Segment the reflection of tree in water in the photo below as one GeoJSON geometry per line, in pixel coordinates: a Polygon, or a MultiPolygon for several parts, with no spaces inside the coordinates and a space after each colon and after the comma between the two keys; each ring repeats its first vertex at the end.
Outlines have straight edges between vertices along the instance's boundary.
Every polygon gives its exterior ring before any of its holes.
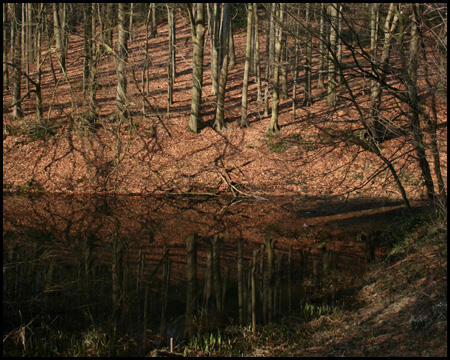
{"type": "MultiPolygon", "coordinates": [[[[319,246],[314,228],[290,234],[285,230],[270,225],[270,221],[286,215],[287,210],[264,203],[252,203],[249,209],[243,202],[228,202],[221,199],[147,198],[119,197],[107,198],[96,197],[88,198],[45,196],[39,198],[22,198],[4,201],[4,248],[8,265],[4,274],[4,293],[6,298],[29,299],[38,295],[47,305],[30,307],[29,318],[40,312],[54,313],[58,308],[80,319],[86,317],[81,309],[89,309],[92,318],[99,322],[108,321],[123,329],[129,327],[138,332],[143,344],[165,344],[165,337],[190,337],[198,331],[224,326],[232,316],[241,324],[263,324],[277,319],[287,311],[295,310],[302,303],[324,298],[323,289],[336,279],[337,270],[345,262],[357,263],[355,259],[365,262],[365,251],[370,260],[376,255],[377,237],[370,232],[354,237],[358,240],[350,250],[340,251],[336,244],[344,244],[346,238],[340,239],[338,235],[329,236],[327,245],[319,246]]],[[[17,322],[17,316],[11,316],[10,324],[17,322]]]]}

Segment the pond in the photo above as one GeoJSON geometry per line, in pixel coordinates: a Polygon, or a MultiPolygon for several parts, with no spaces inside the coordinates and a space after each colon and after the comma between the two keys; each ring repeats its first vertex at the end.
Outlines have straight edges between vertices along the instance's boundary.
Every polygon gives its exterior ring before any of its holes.
{"type": "MultiPolygon", "coordinates": [[[[53,343],[50,338],[62,337],[60,343],[78,342],[88,347],[91,342],[108,342],[112,336],[124,346],[121,350],[113,349],[110,355],[145,355],[154,348],[176,345],[198,333],[212,331],[222,331],[232,324],[253,325],[273,322],[306,308],[341,309],[353,306],[344,299],[343,289],[359,278],[369,263],[385,253],[388,246],[384,235],[396,214],[400,214],[401,205],[383,200],[362,199],[350,201],[282,198],[257,201],[218,197],[181,197],[35,195],[3,194],[3,318],[4,354],[38,354],[53,343]],[[31,341],[32,334],[40,334],[41,344],[31,341]]],[[[64,354],[60,348],[51,350],[57,355],[64,354]]]]}

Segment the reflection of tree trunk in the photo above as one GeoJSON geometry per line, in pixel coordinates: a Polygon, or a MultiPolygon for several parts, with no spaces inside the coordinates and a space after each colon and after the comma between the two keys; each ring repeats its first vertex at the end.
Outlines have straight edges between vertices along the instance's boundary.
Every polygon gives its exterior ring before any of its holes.
{"type": "Polygon", "coordinates": [[[212,293],[213,284],[212,267],[212,254],[210,251],[207,255],[206,271],[205,278],[204,292],[203,305],[202,316],[207,314],[212,293]]]}
{"type": "Polygon", "coordinates": [[[300,274],[299,279],[301,282],[304,278],[306,274],[307,265],[308,259],[311,249],[310,247],[307,253],[306,250],[300,250],[300,274]]]}
{"type": "Polygon", "coordinates": [[[185,337],[189,337],[193,335],[193,323],[194,317],[195,303],[197,291],[197,235],[192,235],[186,238],[187,262],[187,288],[186,311],[186,320],[185,337]]]}
{"type": "Polygon", "coordinates": [[[291,262],[292,260],[292,246],[293,245],[289,244],[288,263],[288,311],[291,312],[291,293],[292,295],[291,288],[291,284],[292,266],[291,262]]]}
{"type": "Polygon", "coordinates": [[[255,280],[256,268],[257,254],[258,250],[254,249],[256,250],[253,250],[253,257],[251,275],[251,306],[252,322],[252,326],[253,334],[257,333],[256,332],[256,278],[255,280]]]}
{"type": "Polygon", "coordinates": [[[112,297],[113,307],[112,322],[117,323],[121,317],[123,304],[122,291],[123,270],[122,267],[123,250],[121,242],[118,235],[117,229],[115,229],[112,235],[112,297]]]}
{"type": "Polygon", "coordinates": [[[243,239],[238,239],[238,250],[237,248],[238,256],[238,295],[239,317],[239,322],[241,325],[244,324],[244,319],[243,298],[243,239]]]}
{"type": "Polygon", "coordinates": [[[221,308],[221,314],[225,313],[224,312],[225,304],[225,300],[227,289],[230,272],[230,270],[229,266],[225,266],[224,269],[224,273],[222,285],[222,289],[221,308]]]}
{"type": "Polygon", "coordinates": [[[324,246],[319,250],[321,250],[323,269],[323,275],[326,276],[328,275],[330,270],[332,259],[332,253],[328,251],[327,251],[325,246],[324,246]]]}
{"type": "Polygon", "coordinates": [[[281,282],[282,268],[283,256],[282,252],[277,254],[276,267],[276,277],[275,288],[274,307],[274,311],[281,312],[281,282]]]}
{"type": "Polygon", "coordinates": [[[161,312],[160,335],[160,347],[164,346],[166,342],[167,332],[167,325],[166,318],[168,298],[168,293],[170,278],[170,264],[169,251],[164,243],[164,253],[163,257],[164,261],[163,274],[163,279],[161,297],[161,301],[162,307],[161,312]]]}
{"type": "Polygon", "coordinates": [[[221,303],[221,289],[220,266],[220,246],[223,239],[218,235],[214,235],[212,239],[213,264],[213,279],[214,289],[216,304],[216,308],[219,314],[222,308],[221,303]]]}
{"type": "Polygon", "coordinates": [[[267,251],[267,279],[266,283],[267,301],[267,314],[268,314],[267,318],[268,322],[271,322],[273,317],[273,307],[274,285],[273,273],[274,271],[274,245],[277,241],[273,238],[267,237],[265,240],[265,244],[267,251]]]}
{"type": "Polygon", "coordinates": [[[319,259],[313,259],[313,275],[314,281],[313,279],[314,285],[314,287],[316,291],[320,288],[322,275],[322,268],[319,259]]]}

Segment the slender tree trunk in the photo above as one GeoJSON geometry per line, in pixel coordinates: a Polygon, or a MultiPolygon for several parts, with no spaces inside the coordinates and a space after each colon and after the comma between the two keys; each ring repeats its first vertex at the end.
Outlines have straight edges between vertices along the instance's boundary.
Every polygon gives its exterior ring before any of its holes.
{"type": "Polygon", "coordinates": [[[198,133],[198,123],[200,116],[200,109],[202,93],[203,70],[204,38],[204,7],[203,3],[197,3],[192,5],[192,9],[187,5],[190,12],[192,36],[194,45],[193,54],[194,67],[193,70],[193,82],[192,99],[189,128],[195,133],[198,133]]]}
{"type": "Polygon", "coordinates": [[[21,20],[20,4],[15,3],[10,5],[11,23],[11,57],[13,66],[12,71],[12,104],[15,104],[12,108],[12,117],[18,119],[22,117],[21,103],[19,102],[21,95],[21,60],[19,24],[21,20]]]}
{"type": "MultiPolygon", "coordinates": [[[[3,31],[3,89],[8,89],[9,87],[9,78],[7,60],[7,32],[5,28],[3,31]]],[[[3,24],[7,24],[7,16],[8,12],[7,7],[7,3],[3,3],[3,24]]]]}
{"type": "MultiPolygon", "coordinates": [[[[412,8],[412,21],[410,27],[409,58],[407,62],[401,43],[401,57],[404,69],[405,79],[409,99],[408,103],[410,110],[410,119],[413,131],[414,139],[419,165],[426,188],[429,200],[434,201],[435,197],[434,186],[428,161],[427,161],[420,121],[420,113],[418,100],[417,81],[418,74],[417,71],[417,64],[419,51],[419,33],[417,24],[418,18],[418,13],[420,9],[418,4],[411,4],[412,8]]],[[[403,17],[400,12],[399,20],[400,20],[400,38],[403,43],[404,32],[403,17]]]]}
{"type": "Polygon", "coordinates": [[[175,68],[175,45],[174,41],[175,39],[175,35],[174,10],[171,4],[166,4],[168,13],[168,31],[169,43],[168,66],[168,97],[167,112],[169,115],[170,107],[173,103],[173,88],[175,77],[174,78],[175,68]]]}
{"type": "Polygon", "coordinates": [[[130,45],[132,41],[132,36],[133,32],[132,29],[133,23],[134,7],[134,3],[130,3],[129,19],[129,26],[128,35],[130,45]]]}
{"type": "Polygon", "coordinates": [[[337,36],[337,11],[338,3],[333,3],[329,5],[330,27],[329,53],[328,62],[328,77],[327,98],[326,100],[327,106],[333,107],[336,106],[336,66],[334,58],[331,54],[336,54],[337,36]]]}
{"type": "Polygon", "coordinates": [[[43,22],[43,15],[44,3],[38,3],[36,11],[37,14],[36,19],[36,50],[37,48],[36,55],[36,114],[36,118],[38,122],[42,122],[43,118],[43,108],[41,92],[41,66],[42,68],[41,59],[41,42],[43,22]]]}
{"type": "Polygon", "coordinates": [[[307,36],[306,43],[306,57],[305,80],[305,97],[303,102],[304,106],[310,106],[312,103],[312,80],[311,82],[312,76],[312,34],[310,30],[310,12],[311,4],[307,2],[306,6],[305,23],[307,33],[306,38],[307,36]]]}
{"type": "Polygon", "coordinates": [[[233,68],[236,64],[235,54],[234,37],[234,33],[233,28],[230,24],[229,35],[229,57],[230,57],[229,61],[229,65],[233,68]]]}
{"type": "Polygon", "coordinates": [[[248,91],[249,73],[250,67],[251,45],[251,39],[252,35],[253,23],[252,25],[254,15],[253,14],[253,4],[248,2],[247,17],[247,32],[246,49],[246,53],[244,69],[243,91],[242,96],[242,106],[240,127],[248,127],[247,114],[247,102],[248,104],[247,97],[248,91]]]}
{"type": "Polygon", "coordinates": [[[255,42],[254,40],[255,48],[255,67],[256,67],[255,71],[257,86],[257,101],[260,102],[262,101],[261,80],[260,58],[259,35],[259,24],[257,8],[257,3],[253,3],[254,25],[254,34],[255,42]]]}
{"type": "Polygon", "coordinates": [[[226,90],[226,86],[228,75],[229,49],[229,44],[230,14],[230,3],[223,3],[222,10],[222,21],[220,37],[220,41],[219,70],[220,68],[219,83],[217,98],[216,109],[213,127],[217,130],[221,130],[225,128],[224,115],[224,102],[226,90]]]}
{"type": "Polygon", "coordinates": [[[281,39],[282,33],[281,24],[283,23],[284,13],[284,4],[280,4],[278,9],[277,16],[278,20],[276,26],[275,46],[274,63],[274,78],[272,102],[272,113],[270,122],[266,132],[270,133],[274,133],[276,134],[280,132],[280,128],[278,122],[279,93],[279,74],[280,66],[281,44],[281,39]]]}
{"type": "Polygon", "coordinates": [[[271,73],[271,69],[273,69],[273,57],[274,35],[274,19],[276,8],[276,4],[272,2],[269,20],[269,25],[266,31],[266,54],[265,77],[265,85],[264,108],[264,116],[268,116],[269,112],[269,85],[271,73]]]}
{"type": "Polygon", "coordinates": [[[91,36],[89,52],[90,53],[89,58],[89,107],[88,120],[91,122],[95,122],[98,116],[97,111],[96,98],[96,94],[98,86],[96,79],[97,67],[100,55],[100,50],[96,42],[96,29],[95,12],[96,4],[92,2],[91,7],[91,30],[90,32],[91,36]]]}
{"type": "Polygon", "coordinates": [[[128,117],[127,90],[127,81],[125,73],[125,69],[127,64],[127,54],[128,56],[127,45],[126,23],[125,4],[120,2],[118,5],[118,51],[117,70],[116,68],[117,76],[117,84],[116,107],[116,112],[115,116],[120,122],[128,117]]]}
{"type": "Polygon", "coordinates": [[[371,89],[371,93],[370,116],[366,124],[370,135],[375,141],[381,141],[384,137],[384,127],[379,118],[380,107],[381,103],[382,85],[385,81],[386,75],[389,69],[390,50],[391,50],[393,35],[398,23],[398,17],[396,13],[396,9],[397,5],[391,2],[385,22],[383,32],[384,30],[384,42],[381,57],[378,63],[372,65],[373,72],[375,77],[376,83],[371,89]]]}
{"type": "Polygon", "coordinates": [[[326,36],[325,35],[325,23],[324,19],[325,15],[325,4],[320,2],[319,6],[320,12],[319,10],[320,18],[320,28],[319,33],[320,31],[319,50],[319,56],[318,75],[318,79],[317,88],[322,89],[324,89],[324,68],[325,48],[324,44],[326,36]]]}
{"type": "Polygon", "coordinates": [[[219,74],[218,68],[219,40],[219,31],[220,23],[219,19],[220,15],[219,10],[219,3],[210,3],[208,6],[209,10],[210,38],[211,60],[211,77],[212,81],[211,94],[216,96],[218,88],[218,76],[219,74]]]}

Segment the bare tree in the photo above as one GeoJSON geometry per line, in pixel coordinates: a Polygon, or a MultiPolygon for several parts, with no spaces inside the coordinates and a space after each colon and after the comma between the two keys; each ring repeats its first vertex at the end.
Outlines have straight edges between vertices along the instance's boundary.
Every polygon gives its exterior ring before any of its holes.
{"type": "Polygon", "coordinates": [[[224,115],[224,102],[228,77],[229,49],[229,34],[231,22],[230,13],[230,3],[222,3],[222,9],[221,24],[219,36],[220,37],[219,58],[219,77],[216,108],[213,127],[217,130],[221,130],[225,128],[224,115]]]}
{"type": "Polygon", "coordinates": [[[251,48],[251,44],[253,25],[253,17],[254,19],[253,11],[254,11],[252,3],[247,3],[247,32],[246,49],[246,53],[244,69],[243,91],[242,94],[242,107],[240,127],[248,127],[247,114],[247,108],[248,102],[247,98],[249,77],[250,64],[251,48]]]}
{"type": "Polygon", "coordinates": [[[192,38],[194,46],[193,51],[193,82],[192,99],[189,128],[195,133],[198,133],[198,123],[200,116],[200,109],[202,93],[203,71],[204,37],[204,7],[203,3],[197,3],[190,5],[186,5],[187,7],[190,18],[192,38]]]}
{"type": "Polygon", "coordinates": [[[270,133],[280,133],[280,128],[278,122],[279,93],[279,77],[280,63],[281,47],[282,27],[284,15],[284,4],[277,4],[276,23],[275,43],[274,66],[274,81],[273,85],[272,108],[272,113],[270,122],[266,132],[270,133]]]}

